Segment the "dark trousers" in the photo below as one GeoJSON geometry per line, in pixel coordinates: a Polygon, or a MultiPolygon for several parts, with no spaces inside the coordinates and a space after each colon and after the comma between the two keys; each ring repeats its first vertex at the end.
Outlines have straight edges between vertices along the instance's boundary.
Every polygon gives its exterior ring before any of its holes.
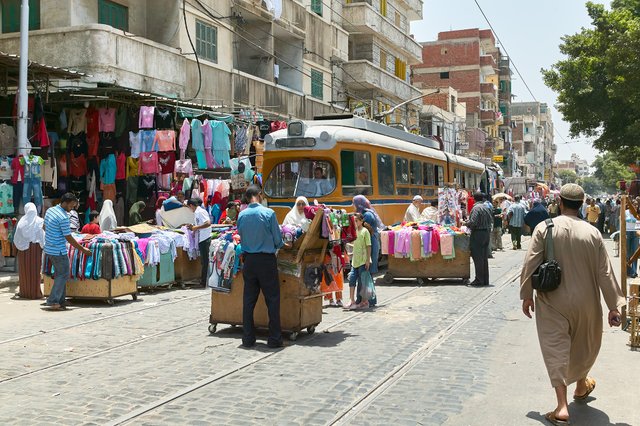
{"type": "Polygon", "coordinates": [[[255,342],[254,310],[261,290],[264,297],[269,317],[269,332],[268,345],[278,345],[282,343],[282,337],[280,321],[280,286],[276,258],[275,254],[256,253],[258,254],[245,254],[243,270],[244,289],[243,298],[243,345],[251,347],[255,342]]]}
{"type": "Polygon", "coordinates": [[[513,247],[514,248],[521,249],[521,245],[522,227],[509,226],[513,247]]]}
{"type": "Polygon", "coordinates": [[[209,237],[208,239],[199,243],[199,248],[201,264],[202,268],[201,269],[201,285],[206,288],[208,275],[209,257],[209,252],[211,240],[209,237]]]}
{"type": "Polygon", "coordinates": [[[471,255],[474,261],[475,273],[475,282],[480,285],[489,285],[489,274],[488,257],[490,253],[490,234],[489,230],[472,230],[470,238],[470,245],[471,255]]]}

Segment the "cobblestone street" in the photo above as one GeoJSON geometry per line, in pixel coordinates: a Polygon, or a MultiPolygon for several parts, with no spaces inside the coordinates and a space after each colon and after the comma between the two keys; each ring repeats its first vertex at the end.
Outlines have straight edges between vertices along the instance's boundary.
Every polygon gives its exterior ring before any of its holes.
{"type": "MultiPolygon", "coordinates": [[[[415,280],[398,280],[392,285],[378,287],[379,306],[372,311],[352,312],[327,307],[315,335],[302,335],[282,350],[267,349],[263,334],[256,350],[240,349],[240,329],[220,325],[215,335],[207,331],[211,292],[204,290],[174,290],[141,295],[137,301],[121,300],[114,306],[79,301],[67,312],[42,312],[38,301],[11,300],[14,288],[1,289],[0,349],[3,355],[0,370],[0,424],[305,424],[379,424],[532,425],[544,423],[543,414],[552,408],[555,400],[540,354],[534,323],[522,315],[518,298],[518,278],[524,251],[505,250],[490,260],[492,286],[478,289],[451,282],[437,282],[417,288],[415,280]]],[[[590,405],[571,404],[573,425],[640,425],[635,385],[624,379],[638,376],[637,355],[627,348],[628,334],[606,327],[601,355],[593,372],[599,383],[590,405]]]]}

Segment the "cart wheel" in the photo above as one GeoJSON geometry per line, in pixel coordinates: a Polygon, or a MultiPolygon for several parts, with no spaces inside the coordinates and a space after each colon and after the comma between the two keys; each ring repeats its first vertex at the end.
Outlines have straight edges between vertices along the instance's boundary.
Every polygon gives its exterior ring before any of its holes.
{"type": "Polygon", "coordinates": [[[133,293],[135,294],[132,294],[132,298],[135,302],[138,298],[138,297],[137,293],[133,293]]]}
{"type": "Polygon", "coordinates": [[[427,285],[428,281],[424,278],[417,278],[417,282],[419,286],[423,286],[427,285]]]}
{"type": "Polygon", "coordinates": [[[394,280],[394,276],[390,273],[386,273],[383,277],[383,283],[389,285],[387,284],[392,284],[394,280]]]}
{"type": "Polygon", "coordinates": [[[107,299],[106,302],[108,305],[113,306],[114,306],[114,300],[112,299],[107,299]]]}
{"type": "Polygon", "coordinates": [[[289,337],[289,340],[292,341],[296,341],[299,333],[297,332],[292,332],[289,337]]]}
{"type": "Polygon", "coordinates": [[[307,327],[307,333],[310,335],[314,334],[316,330],[316,326],[309,326],[311,327],[307,327]]]}
{"type": "Polygon", "coordinates": [[[214,334],[216,332],[217,328],[217,324],[215,323],[208,325],[208,330],[210,334],[214,334]]]}
{"type": "Polygon", "coordinates": [[[185,283],[181,283],[181,289],[184,289],[182,290],[186,289],[186,284],[185,283]]]}
{"type": "Polygon", "coordinates": [[[233,324],[232,323],[231,328],[235,328],[233,329],[238,328],[238,325],[234,324],[233,324]]]}

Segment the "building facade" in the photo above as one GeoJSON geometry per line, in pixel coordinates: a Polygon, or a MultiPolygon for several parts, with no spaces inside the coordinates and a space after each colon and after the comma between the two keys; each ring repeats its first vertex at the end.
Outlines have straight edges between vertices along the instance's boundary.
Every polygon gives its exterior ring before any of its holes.
{"type": "Polygon", "coordinates": [[[514,128],[512,133],[513,143],[513,150],[518,155],[517,168],[518,175],[532,179],[550,182],[554,180],[555,156],[557,148],[554,142],[554,128],[550,109],[547,104],[536,102],[511,103],[511,120],[514,128]]]}
{"type": "MultiPolygon", "coordinates": [[[[370,119],[400,103],[419,96],[421,92],[410,83],[409,67],[421,61],[421,47],[410,34],[410,22],[422,19],[422,0],[361,0],[323,2],[319,0],[284,0],[269,2],[254,0],[65,0],[54,1],[30,0],[30,59],[57,66],[75,69],[88,74],[82,83],[83,88],[121,88],[218,107],[222,113],[244,109],[270,114],[281,119],[296,118],[309,119],[322,114],[363,111],[370,119]]],[[[3,0],[1,10],[3,26],[0,38],[0,50],[19,54],[19,20],[20,0],[3,0]]],[[[421,102],[416,100],[384,117],[386,122],[417,128],[421,102]]]]}
{"type": "Polygon", "coordinates": [[[415,65],[412,69],[414,83],[421,85],[422,89],[451,87],[458,91],[459,101],[466,104],[466,124],[469,147],[468,156],[491,162],[494,155],[505,147],[498,128],[504,123],[499,106],[498,90],[500,82],[499,67],[500,53],[491,30],[481,30],[476,28],[443,32],[439,33],[436,41],[422,43],[422,64],[415,65]],[[483,138],[477,131],[469,129],[478,129],[485,134],[483,138]]]}
{"type": "Polygon", "coordinates": [[[456,90],[450,87],[448,88],[440,89],[435,93],[430,89],[423,90],[426,96],[422,99],[424,103],[420,115],[420,126],[421,134],[425,136],[430,136],[441,142],[445,152],[464,155],[468,152],[469,147],[465,137],[466,123],[466,105],[458,101],[458,94],[456,90]]]}

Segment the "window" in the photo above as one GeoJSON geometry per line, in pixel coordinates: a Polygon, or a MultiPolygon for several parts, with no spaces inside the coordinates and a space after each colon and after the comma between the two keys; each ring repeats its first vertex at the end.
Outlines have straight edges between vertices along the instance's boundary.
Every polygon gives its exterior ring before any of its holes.
{"type": "Polygon", "coordinates": [[[527,134],[529,133],[529,127],[526,127],[525,125],[524,129],[524,133],[527,134]]]}
{"type": "Polygon", "coordinates": [[[343,195],[371,195],[372,191],[371,170],[370,157],[368,152],[356,151],[341,151],[341,182],[343,195]]]}
{"type": "Polygon", "coordinates": [[[217,28],[196,19],[196,52],[200,57],[217,63],[218,56],[217,53],[217,28]]]}
{"type": "Polygon", "coordinates": [[[401,25],[401,17],[400,13],[396,11],[395,14],[395,25],[398,27],[402,26],[401,25]]]}
{"type": "Polygon", "coordinates": [[[410,179],[411,185],[422,185],[422,165],[421,161],[411,160],[410,165],[410,179]]]}
{"type": "MultiPolygon", "coordinates": [[[[399,185],[409,185],[409,162],[407,159],[396,157],[395,162],[396,168],[395,172],[396,174],[396,183],[399,185]]],[[[405,188],[396,188],[396,195],[409,195],[409,188],[407,187],[405,188]]]]}
{"type": "Polygon", "coordinates": [[[125,31],[129,31],[128,18],[128,8],[120,4],[107,0],[98,0],[98,23],[109,25],[115,28],[125,31]]]}
{"type": "Polygon", "coordinates": [[[323,12],[323,5],[322,0],[311,0],[311,8],[312,12],[316,13],[317,15],[322,16],[323,12]]]}
{"type": "Polygon", "coordinates": [[[423,163],[423,168],[424,184],[428,186],[434,186],[435,184],[435,172],[434,165],[430,163],[423,163]]]}
{"type": "Polygon", "coordinates": [[[462,186],[464,189],[464,184],[461,175],[461,171],[457,169],[456,169],[454,173],[454,175],[455,183],[462,186]]]}
{"type": "Polygon", "coordinates": [[[505,92],[506,88],[506,81],[504,80],[500,80],[499,83],[499,91],[501,92],[505,92]]]}
{"type": "MultiPolygon", "coordinates": [[[[20,22],[21,0],[1,0],[2,26],[2,33],[20,32],[20,22]]],[[[29,0],[29,30],[35,30],[40,29],[40,0],[29,0]]]]}
{"type": "Polygon", "coordinates": [[[393,156],[385,154],[378,154],[377,158],[378,176],[378,191],[380,195],[394,195],[393,165],[393,156]]]}
{"type": "Polygon", "coordinates": [[[312,68],[311,73],[311,96],[318,99],[323,100],[323,73],[312,68]]]}
{"type": "Polygon", "coordinates": [[[387,15],[387,0],[380,0],[380,13],[381,15],[386,17],[387,15]]]}
{"type": "Polygon", "coordinates": [[[397,57],[395,60],[395,76],[403,80],[407,79],[406,78],[406,63],[397,57]]]}
{"type": "Polygon", "coordinates": [[[387,70],[387,56],[386,52],[381,49],[380,52],[380,66],[383,70],[387,70]]]}
{"type": "Polygon", "coordinates": [[[276,198],[292,198],[300,196],[311,197],[320,197],[325,196],[333,192],[336,186],[336,178],[334,169],[331,163],[327,161],[309,160],[302,160],[300,161],[288,161],[279,163],[270,173],[265,183],[264,190],[265,194],[269,197],[276,198]]]}
{"type": "Polygon", "coordinates": [[[441,166],[436,166],[438,165],[435,166],[436,172],[436,185],[439,186],[443,185],[445,183],[444,180],[444,168],[441,166]]]}
{"type": "Polygon", "coordinates": [[[449,79],[449,72],[440,72],[440,79],[449,79]]]}

